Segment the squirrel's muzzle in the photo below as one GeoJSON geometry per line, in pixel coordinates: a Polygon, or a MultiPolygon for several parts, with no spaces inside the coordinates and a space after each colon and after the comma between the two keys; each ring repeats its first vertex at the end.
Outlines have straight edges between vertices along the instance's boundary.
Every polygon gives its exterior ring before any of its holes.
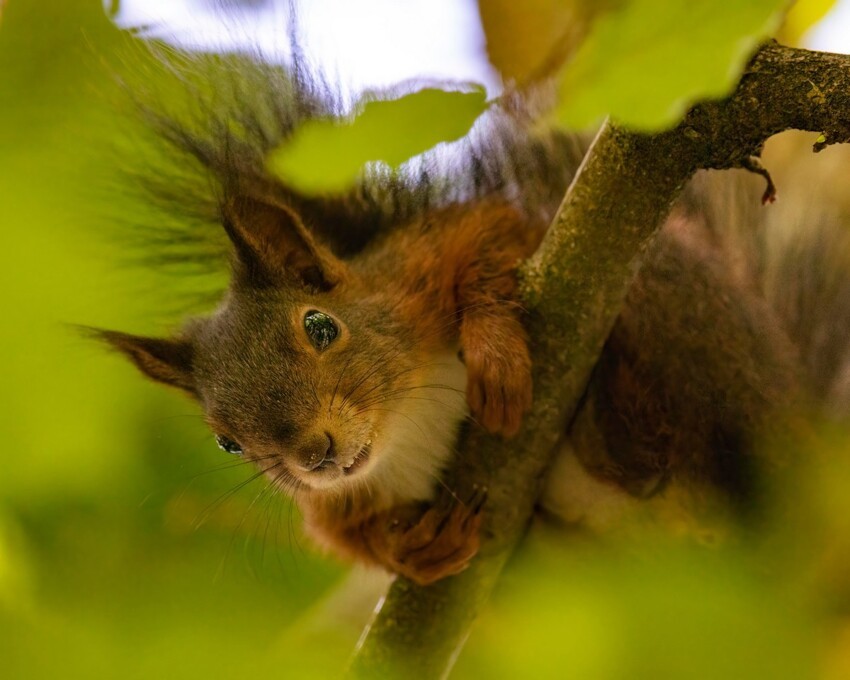
{"type": "Polygon", "coordinates": [[[296,464],[305,471],[310,472],[319,470],[334,462],[336,457],[336,452],[333,438],[329,432],[320,433],[312,435],[296,449],[296,464]]]}

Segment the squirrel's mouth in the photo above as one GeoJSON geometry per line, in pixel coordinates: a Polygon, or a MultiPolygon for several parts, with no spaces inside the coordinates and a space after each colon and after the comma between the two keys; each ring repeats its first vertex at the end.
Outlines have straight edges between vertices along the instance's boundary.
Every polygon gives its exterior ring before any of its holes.
{"type": "Polygon", "coordinates": [[[369,457],[372,447],[372,440],[368,439],[361,449],[354,457],[350,463],[342,467],[343,473],[347,475],[355,474],[365,464],[369,457]]]}

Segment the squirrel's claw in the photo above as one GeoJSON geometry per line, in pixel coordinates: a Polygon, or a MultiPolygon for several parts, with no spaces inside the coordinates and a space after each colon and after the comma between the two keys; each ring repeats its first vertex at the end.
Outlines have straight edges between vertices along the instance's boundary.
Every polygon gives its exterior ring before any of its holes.
{"type": "Polygon", "coordinates": [[[483,517],[482,510],[487,498],[487,488],[476,486],[466,500],[447,493],[413,522],[407,516],[400,521],[393,517],[387,517],[380,526],[369,532],[370,546],[376,559],[387,568],[421,585],[428,585],[447,576],[454,575],[466,569],[479,548],[479,531],[483,517]]]}

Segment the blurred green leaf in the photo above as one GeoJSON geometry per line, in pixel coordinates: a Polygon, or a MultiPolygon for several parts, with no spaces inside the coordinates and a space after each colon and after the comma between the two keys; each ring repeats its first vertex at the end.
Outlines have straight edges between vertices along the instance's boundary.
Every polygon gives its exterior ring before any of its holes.
{"type": "Polygon", "coordinates": [[[429,88],[392,100],[366,100],[354,121],[322,120],[311,121],[297,130],[292,139],[268,155],[269,168],[284,181],[303,192],[317,194],[343,191],[354,183],[364,164],[373,161],[381,161],[394,168],[411,158],[426,151],[439,143],[457,140],[467,134],[475,121],[486,109],[486,96],[482,87],[468,92],[454,92],[429,88]]]}
{"type": "Polygon", "coordinates": [[[32,592],[32,572],[29,554],[22,531],[9,515],[0,512],[0,609],[5,607],[10,611],[28,610],[31,604],[32,592]]]}
{"type": "Polygon", "coordinates": [[[719,3],[712,0],[630,0],[620,9],[602,16],[596,23],[587,39],[562,74],[559,87],[560,101],[557,116],[561,123],[571,128],[582,129],[598,123],[608,114],[623,125],[639,129],[654,130],[673,125],[697,99],[723,96],[733,88],[747,60],[759,44],[778,29],[787,0],[743,0],[739,2],[719,3]]]}
{"type": "MultiPolygon", "coordinates": [[[[142,380],[131,367],[75,333],[68,324],[79,323],[161,334],[184,312],[173,300],[196,287],[191,277],[164,279],[161,274],[128,263],[135,257],[124,238],[152,209],[119,182],[120,169],[132,159],[139,121],[127,113],[115,76],[126,67],[152,88],[151,54],[109,23],[100,0],[16,0],[4,6],[0,36],[0,244],[7,255],[0,271],[5,323],[0,338],[0,426],[5,454],[0,482],[0,654],[3,678],[194,678],[267,676],[281,667],[274,654],[280,634],[340,574],[337,566],[303,550],[298,518],[287,504],[265,492],[260,480],[229,496],[249,475],[248,467],[227,468],[195,406],[142,380]]],[[[180,89],[167,86],[163,96],[180,89]]]]}
{"type": "MultiPolygon", "coordinates": [[[[138,215],[150,206],[115,188],[115,139],[126,141],[131,154],[134,121],[116,113],[114,75],[128,39],[107,22],[99,0],[16,0],[6,5],[0,30],[0,244],[7,255],[0,273],[5,323],[0,340],[3,386],[1,415],[5,454],[0,482],[0,654],[3,678],[104,678],[329,677],[351,648],[293,625],[339,575],[339,567],[306,551],[297,513],[257,482],[231,495],[250,473],[222,458],[193,405],[141,381],[130,367],[67,331],[64,322],[88,323],[142,332],[160,332],[176,319],[170,300],[192,282],[162,278],[127,264],[120,249],[103,245],[128,224],[110,222],[111,216],[138,215]]],[[[530,540],[459,661],[455,677],[795,677],[813,674],[812,635],[838,649],[829,661],[833,678],[847,678],[850,547],[847,464],[832,465],[850,447],[836,435],[834,451],[820,445],[796,457],[807,463],[783,479],[768,510],[772,535],[769,545],[695,551],[651,541],[608,549],[571,542],[565,531],[556,536],[562,547],[545,556],[530,540]]],[[[442,140],[462,135],[485,106],[482,92],[413,94],[413,104],[372,102],[363,131],[326,122],[322,134],[341,134],[340,148],[326,140],[297,163],[297,171],[353,177],[365,159],[396,163],[442,140]]],[[[633,67],[623,56],[634,38],[614,51],[636,91],[653,84],[661,57],[653,52],[633,67]]],[[[711,10],[730,22],[742,9],[718,5],[711,10]]],[[[658,41],[665,43],[671,20],[657,18],[658,41]]],[[[139,80],[152,81],[154,71],[139,67],[139,80]]],[[[709,10],[692,4],[695,23],[709,10]]],[[[693,27],[682,26],[682,41],[693,27]]]]}
{"type": "Polygon", "coordinates": [[[523,677],[541,679],[569,677],[620,680],[635,678],[678,679],[763,678],[796,680],[810,676],[816,659],[810,620],[748,564],[744,555],[734,550],[702,548],[648,533],[633,544],[594,543],[556,531],[532,533],[517,561],[505,576],[500,592],[472,635],[454,675],[457,679],[485,677],[495,680],[523,677]]]}
{"type": "Polygon", "coordinates": [[[519,3],[508,0],[479,0],[478,4],[483,28],[487,39],[487,52],[490,61],[506,80],[523,83],[546,76],[576,52],[586,36],[594,18],[616,4],[619,0],[531,0],[519,3]]]}

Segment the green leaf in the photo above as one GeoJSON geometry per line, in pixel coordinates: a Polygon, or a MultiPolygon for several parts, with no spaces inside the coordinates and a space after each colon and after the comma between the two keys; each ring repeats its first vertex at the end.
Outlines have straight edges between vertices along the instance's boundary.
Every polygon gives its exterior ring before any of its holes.
{"type": "Polygon", "coordinates": [[[551,75],[568,59],[573,55],[583,42],[595,18],[615,4],[616,0],[525,0],[521,4],[511,0],[479,0],[478,5],[483,29],[485,33],[488,58],[506,81],[525,83],[551,75]]]}
{"type": "Polygon", "coordinates": [[[394,168],[411,158],[426,151],[441,142],[453,141],[466,135],[477,118],[487,107],[484,89],[476,86],[471,92],[452,92],[430,88],[393,100],[371,100],[364,103],[360,112],[353,121],[347,122],[331,119],[311,121],[299,128],[290,140],[270,153],[267,161],[270,170],[295,189],[312,194],[341,192],[354,183],[364,164],[368,162],[381,161],[394,168]]]}
{"type": "Polygon", "coordinates": [[[560,122],[571,128],[587,128],[609,115],[622,124],[636,129],[655,130],[674,125],[695,100],[724,96],[733,88],[748,59],[758,46],[778,28],[787,4],[786,0],[741,0],[737,2],[719,3],[714,0],[631,0],[618,10],[602,16],[581,48],[562,74],[557,115],[560,122]]]}

